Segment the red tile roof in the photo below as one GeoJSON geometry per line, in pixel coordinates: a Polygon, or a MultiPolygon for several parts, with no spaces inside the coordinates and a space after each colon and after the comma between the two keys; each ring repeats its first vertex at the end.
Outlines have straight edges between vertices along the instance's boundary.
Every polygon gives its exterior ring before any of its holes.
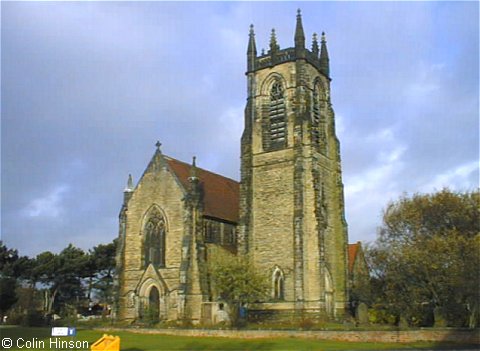
{"type": "Polygon", "coordinates": [[[350,273],[353,273],[353,269],[357,253],[362,243],[358,242],[354,244],[348,244],[348,269],[350,273]]]}
{"type": "MultiPolygon", "coordinates": [[[[204,215],[231,222],[238,223],[239,215],[239,182],[197,167],[197,175],[203,185],[204,195],[204,215]]],[[[189,180],[191,165],[177,160],[167,156],[164,156],[167,161],[170,168],[177,177],[186,190],[189,186],[189,180]]]]}

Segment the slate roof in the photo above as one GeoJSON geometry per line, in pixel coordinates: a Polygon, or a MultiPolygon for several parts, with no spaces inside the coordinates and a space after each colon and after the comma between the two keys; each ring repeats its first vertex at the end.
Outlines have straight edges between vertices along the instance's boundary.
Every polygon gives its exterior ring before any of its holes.
{"type": "MultiPolygon", "coordinates": [[[[239,182],[229,178],[220,175],[197,167],[197,175],[203,187],[204,193],[204,215],[230,222],[238,223],[239,215],[239,182]]],[[[164,155],[169,167],[179,180],[185,189],[189,189],[189,180],[191,165],[164,155]]]]}
{"type": "Polygon", "coordinates": [[[358,251],[362,243],[358,242],[354,244],[348,244],[348,269],[350,273],[353,273],[353,271],[355,260],[357,256],[358,251]]]}

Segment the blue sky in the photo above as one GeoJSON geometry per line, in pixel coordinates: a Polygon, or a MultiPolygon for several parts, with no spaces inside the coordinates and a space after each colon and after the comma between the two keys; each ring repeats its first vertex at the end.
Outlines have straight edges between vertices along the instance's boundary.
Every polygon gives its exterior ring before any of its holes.
{"type": "Polygon", "coordinates": [[[381,212],[387,203],[405,193],[434,191],[446,186],[459,191],[472,190],[478,186],[479,132],[479,35],[478,2],[105,2],[1,2],[1,54],[2,240],[24,254],[33,255],[45,250],[59,251],[69,243],[85,248],[111,241],[117,234],[117,218],[128,173],[138,180],[154,151],[155,141],[160,140],[165,154],[187,161],[196,154],[199,166],[235,179],[239,178],[239,146],[246,95],[245,67],[249,24],[254,23],[258,49],[267,48],[271,29],[275,27],[281,48],[293,46],[296,8],[301,7],[308,46],[312,33],[326,31],[331,64],[332,98],[341,146],[350,241],[373,241],[381,220],[381,212]]]}

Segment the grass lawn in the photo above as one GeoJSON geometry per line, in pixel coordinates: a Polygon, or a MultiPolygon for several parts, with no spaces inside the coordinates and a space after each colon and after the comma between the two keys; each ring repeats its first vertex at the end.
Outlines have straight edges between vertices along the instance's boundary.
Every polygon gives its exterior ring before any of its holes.
{"type": "MultiPolygon", "coordinates": [[[[422,349],[429,350],[435,349],[444,350],[463,349],[476,349],[473,345],[467,346],[454,344],[422,343],[406,344],[378,343],[354,343],[291,338],[261,339],[242,339],[211,337],[194,337],[172,336],[153,334],[141,334],[121,331],[112,333],[121,337],[121,351],[151,351],[174,350],[259,350],[263,351],[272,350],[378,350],[422,349]]],[[[35,341],[38,346],[38,341],[44,341],[45,348],[28,348],[30,350],[57,350],[49,345],[51,328],[0,327],[0,339],[9,338],[13,340],[13,347],[8,350],[27,350],[26,341],[35,341]],[[20,338],[24,339],[18,344],[24,348],[17,347],[17,341],[20,338]]],[[[66,337],[61,340],[73,340],[88,341],[89,346],[104,334],[100,331],[83,329],[77,329],[77,334],[75,338],[66,337]]],[[[78,351],[83,349],[73,348],[78,351]]]]}

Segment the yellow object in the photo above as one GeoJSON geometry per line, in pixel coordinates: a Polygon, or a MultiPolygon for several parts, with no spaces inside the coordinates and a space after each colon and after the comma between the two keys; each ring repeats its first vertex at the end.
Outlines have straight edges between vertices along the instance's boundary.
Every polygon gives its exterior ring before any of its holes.
{"type": "Polygon", "coordinates": [[[91,351],[120,351],[120,338],[119,336],[115,336],[104,334],[101,338],[94,343],[93,343],[91,347],[91,351]]]}

